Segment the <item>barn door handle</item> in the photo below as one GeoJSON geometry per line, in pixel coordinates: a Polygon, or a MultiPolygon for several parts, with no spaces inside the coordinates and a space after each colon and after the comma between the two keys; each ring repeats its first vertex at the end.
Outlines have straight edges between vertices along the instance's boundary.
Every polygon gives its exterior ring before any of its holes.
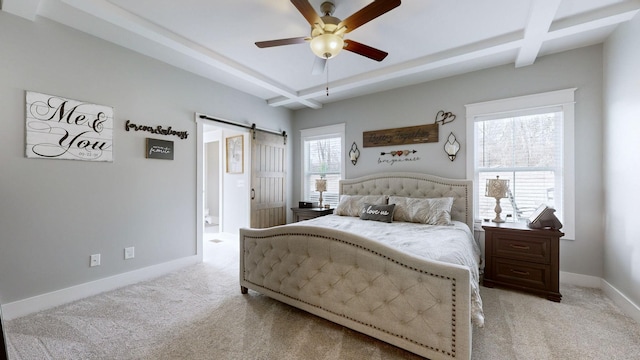
{"type": "Polygon", "coordinates": [[[255,189],[252,188],[251,191],[251,200],[254,200],[255,198],[255,189]]]}

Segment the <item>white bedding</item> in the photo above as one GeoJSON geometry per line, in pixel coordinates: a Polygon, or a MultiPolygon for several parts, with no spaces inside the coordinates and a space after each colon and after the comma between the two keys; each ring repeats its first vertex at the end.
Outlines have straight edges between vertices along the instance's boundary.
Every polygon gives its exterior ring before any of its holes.
{"type": "Polygon", "coordinates": [[[479,290],[479,267],[480,251],[468,226],[464,223],[454,220],[451,225],[443,226],[404,222],[398,222],[388,223],[362,220],[358,217],[330,215],[294,223],[298,225],[329,227],[363,236],[387,245],[398,250],[428,259],[457,264],[469,267],[471,274],[471,302],[471,314],[473,323],[482,328],[484,322],[484,318],[479,290]]]}

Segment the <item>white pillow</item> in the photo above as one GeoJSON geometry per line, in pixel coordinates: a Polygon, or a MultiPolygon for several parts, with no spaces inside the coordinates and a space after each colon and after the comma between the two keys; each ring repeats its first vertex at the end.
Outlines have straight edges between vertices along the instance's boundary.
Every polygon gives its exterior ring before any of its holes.
{"type": "Polygon", "coordinates": [[[434,225],[447,225],[451,224],[451,210],[453,203],[453,198],[449,197],[441,198],[414,198],[394,196],[389,196],[389,204],[396,204],[393,221],[413,222],[434,225]]]}
{"type": "Polygon", "coordinates": [[[379,205],[383,205],[387,204],[387,197],[384,195],[342,195],[339,203],[335,210],[334,214],[345,216],[352,216],[359,217],[362,210],[365,204],[379,205]]]}

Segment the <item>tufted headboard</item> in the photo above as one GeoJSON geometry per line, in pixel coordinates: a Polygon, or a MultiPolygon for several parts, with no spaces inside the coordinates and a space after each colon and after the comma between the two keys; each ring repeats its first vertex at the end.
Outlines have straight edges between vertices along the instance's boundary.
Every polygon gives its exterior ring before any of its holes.
{"type": "Polygon", "coordinates": [[[455,179],[450,179],[419,173],[399,172],[401,173],[379,173],[352,179],[340,180],[339,189],[339,195],[389,195],[423,198],[454,197],[451,219],[466,223],[473,230],[473,180],[455,179]]]}

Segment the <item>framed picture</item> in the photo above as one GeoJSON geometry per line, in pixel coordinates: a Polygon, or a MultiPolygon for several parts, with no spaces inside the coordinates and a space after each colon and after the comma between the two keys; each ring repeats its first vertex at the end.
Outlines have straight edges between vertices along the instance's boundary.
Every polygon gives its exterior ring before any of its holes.
{"type": "Polygon", "coordinates": [[[239,174],[243,173],[244,169],[244,146],[243,135],[234,136],[226,138],[226,158],[227,156],[226,171],[228,173],[235,174],[239,174]]]}
{"type": "Polygon", "coordinates": [[[174,145],[173,141],[159,140],[161,139],[146,138],[146,158],[150,158],[170,160],[174,160],[174,145]]]}

